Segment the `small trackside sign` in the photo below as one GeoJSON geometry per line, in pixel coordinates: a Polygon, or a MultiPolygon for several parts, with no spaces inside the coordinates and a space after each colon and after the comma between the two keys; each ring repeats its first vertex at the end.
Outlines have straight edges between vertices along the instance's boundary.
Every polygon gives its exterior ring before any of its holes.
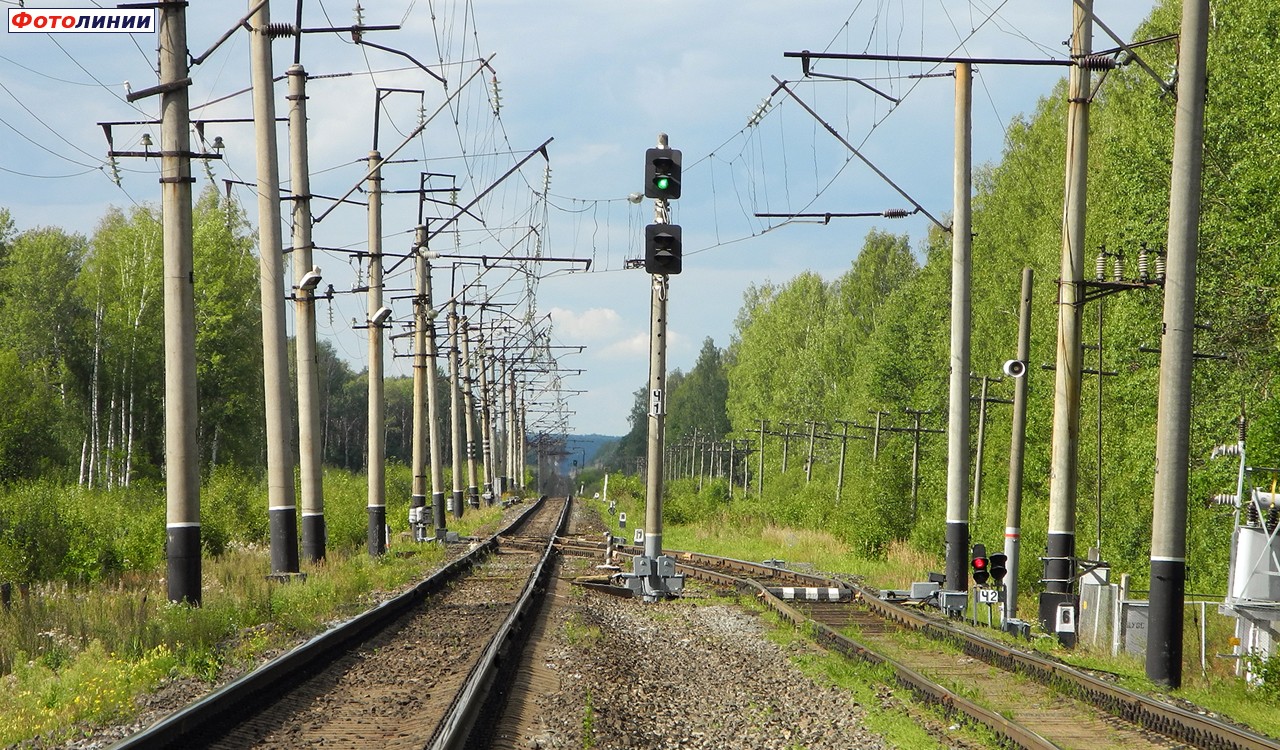
{"type": "Polygon", "coordinates": [[[650,391],[649,410],[649,416],[660,416],[665,414],[664,403],[664,393],[662,389],[654,389],[650,391]]]}
{"type": "Polygon", "coordinates": [[[157,29],[156,11],[152,9],[47,9],[11,8],[7,10],[7,33],[152,33],[157,29]]]}

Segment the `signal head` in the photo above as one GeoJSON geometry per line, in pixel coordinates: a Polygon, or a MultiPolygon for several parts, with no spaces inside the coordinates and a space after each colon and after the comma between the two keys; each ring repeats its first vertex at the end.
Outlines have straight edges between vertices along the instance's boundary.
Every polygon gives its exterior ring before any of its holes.
{"type": "Polygon", "coordinates": [[[681,194],[682,154],[679,150],[664,148],[650,148],[646,152],[645,196],[650,198],[665,199],[678,199],[681,194]]]}
{"type": "Polygon", "coordinates": [[[988,560],[991,579],[997,584],[1001,584],[1007,573],[1007,555],[1000,553],[996,553],[989,556],[988,560]]]}
{"type": "Polygon", "coordinates": [[[989,561],[986,555],[985,546],[981,544],[975,544],[972,549],[971,556],[971,563],[972,573],[974,580],[978,585],[982,585],[986,583],[990,576],[990,566],[989,561]]]}
{"type": "Polygon", "coordinates": [[[681,273],[682,268],[682,231],[680,225],[660,224],[652,224],[645,227],[645,269],[647,273],[672,275],[681,273]]]}

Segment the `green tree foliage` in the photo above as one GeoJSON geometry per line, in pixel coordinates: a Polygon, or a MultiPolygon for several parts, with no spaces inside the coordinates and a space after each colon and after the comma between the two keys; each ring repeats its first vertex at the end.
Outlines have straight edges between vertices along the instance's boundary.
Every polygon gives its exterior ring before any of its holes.
{"type": "Polygon", "coordinates": [[[204,464],[211,466],[227,463],[247,468],[261,465],[265,436],[259,284],[259,264],[252,251],[253,242],[243,210],[221,198],[211,186],[203,191],[193,208],[197,377],[200,445],[204,464]]]}
{"type": "Polygon", "coordinates": [[[724,364],[725,355],[709,336],[704,341],[694,367],[688,374],[668,379],[667,415],[665,422],[666,440],[677,440],[696,433],[712,440],[720,440],[729,432],[730,428],[727,412],[728,379],[724,364]]]}
{"type": "MultiPolygon", "coordinates": [[[[883,435],[877,461],[863,439],[847,444],[848,470],[840,503],[831,488],[839,441],[821,441],[809,485],[804,480],[806,421],[847,420],[870,423],[869,411],[884,411],[887,425],[910,426],[906,408],[930,410],[925,426],[946,426],[951,237],[934,232],[919,250],[924,264],[917,269],[903,239],[872,231],[848,274],[832,282],[804,273],[784,284],[752,288],[745,298],[730,353],[728,409],[736,435],[757,438],[761,419],[776,433],[790,432],[788,472],[781,473],[782,435],[766,435],[765,493],[782,517],[822,521],[872,551],[896,537],[941,554],[947,453],[942,435],[922,436],[919,508],[909,507],[911,435],[898,432],[883,435]]],[[[1280,150],[1276,149],[1280,70],[1257,62],[1274,57],[1280,8],[1273,0],[1229,0],[1216,6],[1210,37],[1203,196],[1197,285],[1198,351],[1227,355],[1227,361],[1199,360],[1194,367],[1189,535],[1190,585],[1206,592],[1223,589],[1231,518],[1197,500],[1234,487],[1231,462],[1208,463],[1211,445],[1231,438],[1241,408],[1250,416],[1250,454],[1259,465],[1275,465],[1280,449],[1280,413],[1276,399],[1280,362],[1277,339],[1280,215],[1280,150]]],[[[1010,123],[1003,157],[975,174],[971,371],[994,376],[1014,352],[1021,269],[1036,271],[1023,525],[1025,547],[1043,550],[1048,500],[1050,435],[1054,409],[1052,375],[1038,366],[1055,360],[1065,155],[1066,86],[1061,81],[1033,112],[1010,123]]],[[[1103,343],[1086,351],[1086,366],[1117,374],[1084,378],[1077,515],[1080,554],[1100,537],[1104,556],[1120,569],[1144,576],[1149,552],[1159,356],[1139,349],[1160,346],[1163,296],[1157,288],[1111,295],[1082,308],[1085,344],[1103,343]],[[1100,475],[1102,528],[1097,524],[1100,475]]],[[[1122,257],[1122,277],[1135,278],[1140,248],[1161,249],[1166,241],[1175,103],[1141,67],[1131,65],[1108,74],[1092,104],[1088,196],[1087,274],[1100,247],[1122,257]]],[[[987,418],[982,504],[972,515],[974,540],[995,543],[1003,532],[1010,409],[993,403],[987,418]]],[[[1178,32],[1179,3],[1165,0],[1134,35],[1141,40],[1178,32]]],[[[1167,75],[1176,67],[1176,44],[1145,46],[1140,53],[1152,69],[1167,75]]],[[[1009,382],[992,384],[992,396],[1009,397],[1009,382]]],[[[1040,572],[1029,565],[1022,572],[1028,585],[1040,572]]]]}

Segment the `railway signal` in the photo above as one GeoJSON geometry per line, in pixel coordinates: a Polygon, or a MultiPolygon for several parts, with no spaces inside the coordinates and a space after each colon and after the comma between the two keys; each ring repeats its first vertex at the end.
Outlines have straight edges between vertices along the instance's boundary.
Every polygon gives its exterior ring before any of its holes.
{"type": "Polygon", "coordinates": [[[649,148],[646,153],[645,197],[660,199],[678,199],[681,194],[682,151],[668,148],[649,148]]]}
{"type": "Polygon", "coordinates": [[[680,226],[667,224],[652,224],[645,227],[645,269],[647,273],[672,275],[681,273],[682,268],[682,231],[680,226]]]}
{"type": "Polygon", "coordinates": [[[1003,553],[994,553],[988,557],[988,568],[992,582],[1000,586],[1007,573],[1007,556],[1003,553]]]}
{"type": "Polygon", "coordinates": [[[664,441],[663,435],[666,407],[666,343],[668,286],[669,276],[680,273],[682,262],[682,228],[669,222],[669,201],[681,197],[681,151],[669,148],[666,134],[659,133],[657,147],[646,150],[644,196],[654,198],[654,223],[645,227],[645,247],[644,268],[651,276],[651,305],[648,426],[646,506],[643,524],[637,523],[637,543],[643,542],[643,554],[633,556],[632,573],[621,575],[625,586],[649,603],[680,593],[683,588],[684,576],[676,572],[675,560],[662,553],[662,512],[664,441]]]}
{"type": "Polygon", "coordinates": [[[973,579],[980,586],[986,584],[990,575],[990,565],[988,557],[986,555],[985,545],[981,544],[974,544],[972,548],[971,559],[971,564],[973,579]]]}

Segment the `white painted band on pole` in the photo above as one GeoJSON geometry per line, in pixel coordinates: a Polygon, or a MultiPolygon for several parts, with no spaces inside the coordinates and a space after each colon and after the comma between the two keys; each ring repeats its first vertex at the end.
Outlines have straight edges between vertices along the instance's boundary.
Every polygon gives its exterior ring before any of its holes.
{"type": "Polygon", "coordinates": [[[317,517],[323,517],[325,513],[321,512],[309,512],[305,511],[300,515],[304,518],[317,517]]]}
{"type": "Polygon", "coordinates": [[[273,506],[269,507],[269,511],[296,511],[296,505],[283,505],[273,506]]]}
{"type": "Polygon", "coordinates": [[[201,522],[175,522],[166,524],[166,528],[197,528],[201,527],[201,522]]]}
{"type": "Polygon", "coordinates": [[[1149,559],[1153,562],[1168,562],[1185,563],[1186,559],[1185,557],[1173,557],[1152,555],[1149,559]]]}
{"type": "Polygon", "coordinates": [[[1005,532],[1005,538],[1020,538],[1020,527],[1006,527],[1005,532]]]}

